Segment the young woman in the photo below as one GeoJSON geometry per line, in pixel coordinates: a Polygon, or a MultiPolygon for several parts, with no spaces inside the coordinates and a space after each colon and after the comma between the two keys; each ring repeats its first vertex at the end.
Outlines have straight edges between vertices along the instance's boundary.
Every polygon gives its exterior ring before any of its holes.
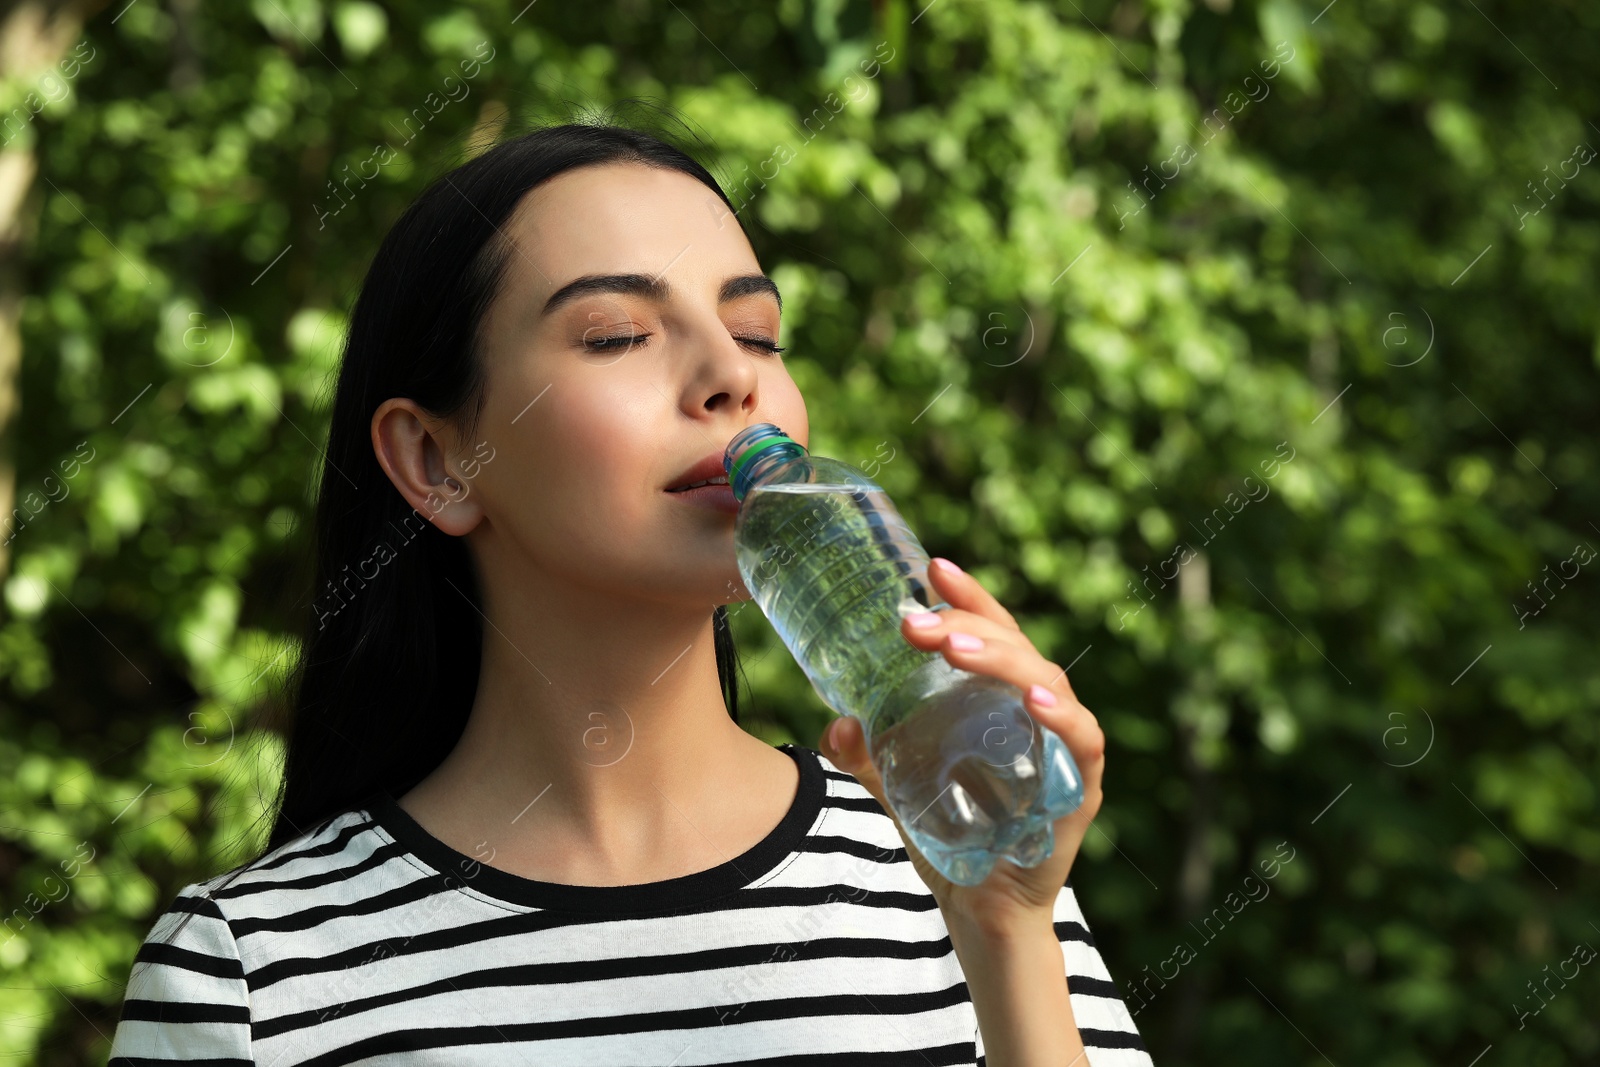
{"type": "Polygon", "coordinates": [[[1064,678],[972,576],[935,565],[931,581],[952,608],[904,625],[910,644],[1029,690],[1028,711],[1066,740],[1086,778],[1083,809],[1057,823],[1055,853],[1036,869],[1002,863],[980,887],[955,886],[937,875],[888,814],[856,720],[841,717],[813,748],[767,745],[740,729],[726,604],[750,598],[736,569],[730,489],[683,487],[720,475],[724,447],[746,425],[771,421],[804,444],[808,411],[779,354],[780,300],[715,179],[686,153],[641,130],[602,124],[549,127],[502,143],[432,184],[384,238],[356,303],[340,370],[316,514],[316,595],[301,648],[282,796],[264,856],[181,892],[140,948],[115,1036],[112,1063],[669,1065],[780,1062],[1148,1065],[1137,1031],[1096,950],[1066,877],[1101,796],[1103,736],[1064,678]]]}

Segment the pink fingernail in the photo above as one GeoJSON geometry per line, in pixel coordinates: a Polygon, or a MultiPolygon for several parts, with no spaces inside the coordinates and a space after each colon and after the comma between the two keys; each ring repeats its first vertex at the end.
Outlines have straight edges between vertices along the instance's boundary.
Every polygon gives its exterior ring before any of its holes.
{"type": "Polygon", "coordinates": [[[947,574],[956,575],[963,573],[961,568],[948,559],[940,558],[933,559],[933,565],[937,567],[947,574]]]}
{"type": "Polygon", "coordinates": [[[914,628],[925,629],[937,626],[941,621],[938,613],[919,613],[906,616],[907,622],[914,628]]]}
{"type": "Polygon", "coordinates": [[[983,641],[975,636],[957,632],[949,635],[950,646],[954,649],[962,651],[977,651],[983,649],[983,641]]]}
{"type": "Polygon", "coordinates": [[[1029,697],[1037,704],[1044,707],[1054,707],[1057,703],[1057,697],[1042,685],[1035,684],[1028,691],[1029,697]]]}

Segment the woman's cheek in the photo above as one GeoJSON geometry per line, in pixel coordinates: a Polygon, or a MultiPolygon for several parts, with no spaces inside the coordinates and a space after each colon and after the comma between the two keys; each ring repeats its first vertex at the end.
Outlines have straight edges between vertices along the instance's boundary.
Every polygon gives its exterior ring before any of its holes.
{"type": "Polygon", "coordinates": [[[786,370],[780,367],[778,375],[770,379],[763,378],[761,385],[764,394],[761,399],[761,412],[772,412],[770,416],[763,417],[760,421],[770,421],[781,427],[788,436],[804,444],[809,441],[809,419],[803,395],[786,370]]]}
{"type": "MultiPolygon", "coordinates": [[[[644,410],[628,389],[597,388],[590,382],[587,391],[573,395],[570,403],[550,412],[556,439],[540,457],[540,468],[552,471],[559,490],[556,498],[573,508],[572,515],[583,517],[586,536],[605,538],[608,524],[632,527],[646,498],[661,490],[668,475],[660,474],[665,458],[659,439],[648,429],[659,424],[654,411],[644,410]]],[[[658,407],[662,401],[659,392],[648,390],[658,407]]]]}

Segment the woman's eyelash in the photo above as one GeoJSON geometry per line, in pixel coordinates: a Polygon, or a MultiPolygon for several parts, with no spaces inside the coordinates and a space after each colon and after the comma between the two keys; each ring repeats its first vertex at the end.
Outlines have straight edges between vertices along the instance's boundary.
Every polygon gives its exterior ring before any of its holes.
{"type": "Polygon", "coordinates": [[[595,339],[585,338],[583,342],[586,348],[598,351],[607,351],[622,347],[631,347],[636,343],[641,343],[649,335],[637,335],[595,339]]]}
{"type": "MultiPolygon", "coordinates": [[[[609,338],[585,339],[583,343],[587,348],[597,351],[610,351],[619,348],[630,348],[637,344],[642,344],[651,335],[641,334],[609,338]]],[[[777,354],[786,351],[786,346],[778,346],[773,342],[763,338],[735,338],[741,343],[771,354],[777,354]]]]}
{"type": "Polygon", "coordinates": [[[780,353],[786,350],[786,346],[778,346],[774,342],[759,338],[736,338],[742,343],[753,346],[774,354],[780,353]]]}

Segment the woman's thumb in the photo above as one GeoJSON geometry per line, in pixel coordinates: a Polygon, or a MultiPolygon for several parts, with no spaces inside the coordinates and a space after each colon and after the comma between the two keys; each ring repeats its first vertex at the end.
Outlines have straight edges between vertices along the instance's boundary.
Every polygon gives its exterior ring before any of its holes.
{"type": "Polygon", "coordinates": [[[836,717],[823,732],[820,744],[825,755],[840,769],[859,778],[863,765],[869,763],[865,752],[864,737],[860,725],[853,717],[840,715],[836,717]]]}

